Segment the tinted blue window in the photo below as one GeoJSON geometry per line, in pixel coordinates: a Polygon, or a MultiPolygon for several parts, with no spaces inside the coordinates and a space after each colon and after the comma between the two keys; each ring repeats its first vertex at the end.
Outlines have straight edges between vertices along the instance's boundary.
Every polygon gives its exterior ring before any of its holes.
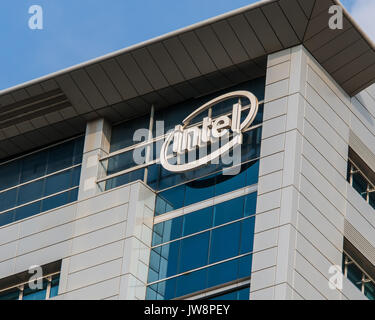
{"type": "Polygon", "coordinates": [[[218,264],[208,268],[208,283],[207,287],[213,287],[237,279],[238,269],[238,261],[237,259],[226,262],[218,264]]]}
{"type": "Polygon", "coordinates": [[[159,279],[164,278],[166,278],[174,275],[177,274],[180,244],[180,241],[176,241],[166,245],[162,247],[161,251],[161,255],[160,270],[159,279]]]}
{"type": "Polygon", "coordinates": [[[251,162],[249,167],[246,171],[247,176],[246,177],[246,185],[249,186],[258,183],[259,169],[259,160],[251,162]]]}
{"type": "Polygon", "coordinates": [[[72,189],[69,193],[69,202],[72,202],[77,201],[78,197],[78,188],[74,188],[76,189],[72,189]]]}
{"type": "Polygon", "coordinates": [[[140,142],[141,141],[135,142],[133,138],[135,131],[139,129],[149,129],[150,115],[148,115],[135,119],[117,125],[112,128],[111,139],[111,145],[110,152],[114,152],[130,146],[140,142]]]}
{"type": "Polygon", "coordinates": [[[20,205],[37,199],[42,197],[43,193],[44,181],[43,179],[19,187],[18,198],[17,204],[20,205]]]}
{"type": "Polygon", "coordinates": [[[52,298],[58,295],[58,291],[59,285],[60,276],[56,276],[52,278],[51,286],[50,291],[50,296],[48,297],[52,298]]]}
{"type": "Polygon", "coordinates": [[[208,229],[212,226],[213,214],[213,207],[209,207],[183,216],[183,236],[185,236],[202,231],[206,229],[208,229]]]}
{"type": "Polygon", "coordinates": [[[163,299],[167,300],[171,299],[175,297],[175,293],[176,283],[177,279],[175,278],[160,282],[157,285],[157,300],[159,300],[163,299]]]}
{"type": "Polygon", "coordinates": [[[214,297],[208,300],[238,300],[237,297],[238,297],[238,293],[235,291],[233,292],[228,293],[218,296],[214,297]]]}
{"type": "Polygon", "coordinates": [[[178,277],[177,278],[176,293],[176,297],[180,297],[206,288],[206,280],[207,268],[200,270],[178,277]]]}
{"type": "Polygon", "coordinates": [[[64,205],[68,203],[69,201],[69,192],[65,192],[42,200],[42,211],[47,211],[64,205]]]}
{"type": "Polygon", "coordinates": [[[62,144],[59,145],[49,149],[48,151],[49,155],[47,169],[47,173],[50,173],[58,171],[68,167],[72,166],[73,162],[74,148],[74,141],[69,141],[69,142],[62,144]]]}
{"type": "Polygon", "coordinates": [[[15,211],[13,210],[5,212],[1,214],[0,215],[0,226],[2,226],[11,223],[15,221],[15,211]]]}
{"type": "Polygon", "coordinates": [[[19,183],[20,175],[20,162],[18,161],[14,161],[7,164],[3,165],[0,166],[0,178],[1,176],[0,183],[0,190],[3,190],[9,188],[18,184],[19,183]]]}
{"type": "Polygon", "coordinates": [[[41,212],[41,201],[37,201],[37,202],[31,204],[15,209],[16,213],[15,214],[15,221],[16,221],[35,215],[41,212]]]}
{"type": "Polygon", "coordinates": [[[257,194],[256,192],[250,194],[245,197],[245,209],[244,216],[248,216],[255,215],[256,213],[256,206],[257,194]]]}
{"type": "Polygon", "coordinates": [[[186,184],[185,199],[185,206],[205,200],[213,197],[214,195],[214,182],[209,179],[208,179],[202,178],[204,179],[199,179],[192,182],[186,184]]]}
{"type": "Polygon", "coordinates": [[[33,290],[31,289],[27,286],[25,286],[25,288],[23,292],[23,300],[45,300],[46,298],[46,292],[47,282],[45,281],[43,281],[43,289],[41,290],[33,290]]]}
{"type": "Polygon", "coordinates": [[[241,247],[240,254],[244,254],[253,251],[254,231],[255,223],[255,216],[250,218],[242,221],[241,224],[241,247]]]}
{"type": "Polygon", "coordinates": [[[241,224],[242,223],[238,222],[233,224],[228,225],[212,230],[211,242],[210,251],[210,263],[214,263],[223,260],[239,255],[240,238],[241,232],[241,224]]]}
{"type": "Polygon", "coordinates": [[[186,186],[182,185],[171,189],[169,189],[158,194],[156,201],[156,205],[155,214],[158,215],[166,213],[180,208],[184,206],[185,187],[186,186]]]}
{"type": "Polygon", "coordinates": [[[4,192],[0,193],[0,211],[3,211],[13,207],[16,205],[17,189],[18,188],[14,188],[4,192]]]}
{"type": "Polygon", "coordinates": [[[117,155],[113,157],[108,160],[108,164],[107,175],[109,175],[128,169],[136,166],[137,164],[134,162],[133,157],[133,150],[128,152],[117,155]]]}
{"type": "Polygon", "coordinates": [[[252,255],[250,254],[239,259],[239,264],[238,279],[243,279],[241,278],[249,277],[251,273],[252,263],[252,255]]]}
{"type": "Polygon", "coordinates": [[[163,235],[162,241],[165,242],[171,241],[180,237],[181,237],[182,231],[182,223],[183,217],[179,217],[174,219],[170,220],[164,222],[164,226],[163,235]]]}
{"type": "Polygon", "coordinates": [[[51,176],[50,176],[46,179],[44,196],[46,196],[65,190],[70,188],[71,184],[71,170],[67,170],[51,176]]]}
{"type": "Polygon", "coordinates": [[[216,178],[215,195],[219,195],[227,193],[244,187],[246,182],[246,170],[243,170],[243,171],[235,175],[221,175],[216,178]]]}
{"type": "Polygon", "coordinates": [[[71,187],[78,186],[80,181],[81,167],[82,166],[80,166],[73,168],[72,171],[71,187]]]}
{"type": "Polygon", "coordinates": [[[125,174],[115,178],[113,178],[107,181],[106,186],[106,190],[112,189],[122,185],[124,185],[137,180],[144,180],[144,169],[142,168],[143,169],[136,170],[125,174]]]}
{"type": "Polygon", "coordinates": [[[82,163],[83,152],[84,144],[84,137],[80,137],[75,140],[74,151],[74,157],[73,164],[78,164],[82,163]]]}
{"type": "Polygon", "coordinates": [[[11,290],[0,294],[0,300],[19,300],[19,290],[17,289],[13,289],[11,290]]]}
{"type": "Polygon", "coordinates": [[[216,226],[235,220],[239,219],[243,217],[243,205],[244,201],[242,197],[240,198],[236,198],[232,200],[221,203],[215,206],[214,211],[214,226],[216,226]]]}
{"type": "Polygon", "coordinates": [[[237,292],[238,293],[237,300],[249,300],[250,294],[250,288],[248,287],[242,289],[237,292]]]}
{"type": "Polygon", "coordinates": [[[182,240],[181,241],[180,260],[179,273],[198,268],[207,264],[208,256],[208,252],[210,232],[206,232],[204,233],[189,237],[182,240]]]}
{"type": "Polygon", "coordinates": [[[20,181],[21,183],[35,179],[44,175],[45,175],[46,171],[47,160],[48,152],[46,151],[42,151],[44,152],[39,152],[23,159],[22,160],[21,180],[20,181]]]}

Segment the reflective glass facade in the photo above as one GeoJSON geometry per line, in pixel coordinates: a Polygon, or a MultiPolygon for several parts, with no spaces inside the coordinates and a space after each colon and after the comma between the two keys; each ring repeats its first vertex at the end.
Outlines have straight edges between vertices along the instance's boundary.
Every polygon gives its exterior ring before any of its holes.
{"type": "MultiPolygon", "coordinates": [[[[153,156],[150,162],[141,167],[135,163],[133,157],[134,152],[146,154],[148,148],[129,138],[138,128],[148,128],[151,119],[147,116],[114,127],[112,132],[111,151],[116,153],[106,161],[108,176],[115,175],[106,181],[106,190],[137,180],[142,180],[157,192],[155,208],[155,216],[164,220],[160,224],[156,221],[154,226],[147,287],[146,299],[172,299],[209,291],[214,288],[223,287],[223,294],[216,293],[213,299],[249,299],[249,287],[245,286],[238,290],[225,291],[225,287],[232,283],[249,281],[251,270],[257,194],[256,189],[259,172],[259,163],[263,113],[264,77],[244,84],[191,101],[155,112],[152,139],[145,143],[150,147],[149,152],[153,156]],[[243,143],[241,147],[241,158],[238,173],[234,175],[223,175],[224,163],[210,164],[195,170],[182,173],[172,173],[164,169],[159,162],[159,149],[165,138],[158,131],[158,121],[164,120],[164,133],[181,123],[183,119],[200,106],[221,94],[236,90],[246,90],[255,94],[261,103],[255,120],[247,131],[243,133],[243,143]],[[194,209],[195,204],[215,198],[215,204],[198,209],[194,209]],[[170,219],[167,214],[188,209],[189,212],[170,219]],[[230,195],[237,190],[243,190],[242,195],[230,195]]],[[[231,112],[237,98],[222,102],[212,108],[212,119],[231,112]]],[[[198,122],[208,115],[203,114],[193,121],[198,122]]],[[[249,105],[247,101],[241,101],[243,106],[249,105]]],[[[245,110],[242,115],[242,120],[247,115],[245,110]]]]}
{"type": "Polygon", "coordinates": [[[82,158],[84,137],[80,137],[57,145],[10,162],[0,164],[0,226],[8,224],[63,205],[77,200],[82,158]]]}

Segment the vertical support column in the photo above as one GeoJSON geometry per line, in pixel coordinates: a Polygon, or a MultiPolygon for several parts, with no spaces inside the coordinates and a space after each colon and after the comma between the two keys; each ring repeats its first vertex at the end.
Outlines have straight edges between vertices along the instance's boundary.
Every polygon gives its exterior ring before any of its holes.
{"type": "Polygon", "coordinates": [[[108,155],[110,148],[111,126],[105,119],[101,118],[92,121],[87,124],[82,165],[80,184],[78,200],[86,199],[95,195],[102,191],[96,183],[97,179],[105,174],[105,169],[99,161],[101,157],[108,155]]]}
{"type": "Polygon", "coordinates": [[[303,91],[304,91],[307,65],[303,47],[299,46],[270,55],[268,60],[265,95],[264,117],[258,190],[257,213],[255,233],[250,299],[292,299],[298,297],[293,288],[294,253],[296,248],[296,238],[299,182],[304,110],[303,91]]]}

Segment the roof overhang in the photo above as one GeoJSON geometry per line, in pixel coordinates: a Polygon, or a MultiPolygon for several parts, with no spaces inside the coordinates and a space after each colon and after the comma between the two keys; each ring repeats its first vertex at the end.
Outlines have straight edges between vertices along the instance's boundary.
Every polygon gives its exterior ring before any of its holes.
{"type": "Polygon", "coordinates": [[[20,85],[0,92],[0,160],[83,132],[87,121],[99,117],[104,117],[113,123],[146,113],[152,104],[160,108],[221,89],[254,78],[265,75],[267,55],[297,45],[304,45],[316,59],[351,97],[375,82],[375,57],[374,46],[344,8],[344,28],[340,30],[330,30],[328,23],[330,16],[327,8],[340,2],[336,0],[265,0],[168,34],[20,85]]]}

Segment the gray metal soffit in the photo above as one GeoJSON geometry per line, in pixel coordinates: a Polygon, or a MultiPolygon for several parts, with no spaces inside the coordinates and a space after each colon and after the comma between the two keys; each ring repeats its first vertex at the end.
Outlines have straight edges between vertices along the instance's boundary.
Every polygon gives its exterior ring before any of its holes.
{"type": "Polygon", "coordinates": [[[4,159],[84,132],[86,121],[103,116],[113,123],[132,118],[148,112],[151,104],[161,108],[228,87],[247,80],[265,75],[267,54],[303,44],[351,97],[375,82],[375,57],[374,46],[344,9],[344,26],[343,30],[331,30],[328,25],[329,18],[328,7],[340,3],[336,0],[265,0],[168,34],[14,87],[0,91],[0,159],[4,159]]]}

